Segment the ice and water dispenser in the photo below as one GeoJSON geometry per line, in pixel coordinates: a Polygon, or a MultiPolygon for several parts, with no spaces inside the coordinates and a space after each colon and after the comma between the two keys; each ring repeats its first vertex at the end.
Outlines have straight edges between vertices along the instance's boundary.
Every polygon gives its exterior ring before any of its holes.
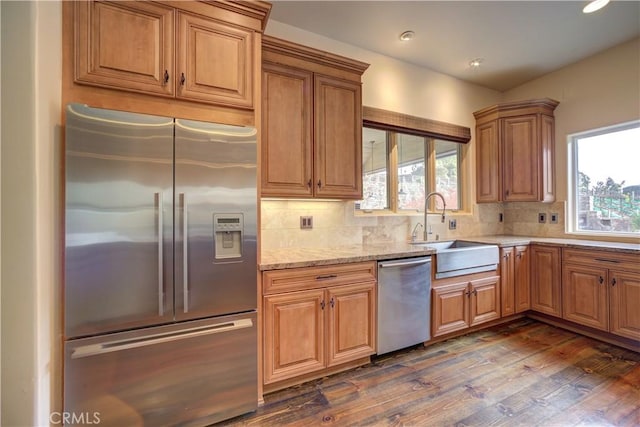
{"type": "Polygon", "coordinates": [[[225,213],[227,214],[214,214],[214,233],[215,249],[214,260],[232,261],[235,258],[239,259],[242,258],[242,247],[244,228],[243,214],[225,213]]]}

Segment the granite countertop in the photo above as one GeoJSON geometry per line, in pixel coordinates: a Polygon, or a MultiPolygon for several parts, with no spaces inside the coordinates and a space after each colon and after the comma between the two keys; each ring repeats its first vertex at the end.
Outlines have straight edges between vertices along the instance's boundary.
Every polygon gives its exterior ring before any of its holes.
{"type": "MultiPolygon", "coordinates": [[[[429,246],[398,242],[390,243],[344,246],[321,248],[286,248],[263,251],[259,265],[260,270],[270,270],[349,263],[354,262],[385,260],[430,255],[435,254],[435,250],[429,246]]],[[[573,248],[597,249],[621,253],[640,254],[640,244],[571,239],[519,236],[498,235],[461,238],[456,240],[493,244],[502,247],[521,245],[527,245],[532,243],[543,244],[573,248]]]]}
{"type": "Polygon", "coordinates": [[[414,245],[407,243],[396,242],[394,243],[344,246],[321,248],[286,248],[263,251],[259,265],[261,270],[271,270],[347,263],[376,260],[385,260],[399,258],[405,258],[429,255],[435,253],[435,249],[420,245],[414,245]]]}

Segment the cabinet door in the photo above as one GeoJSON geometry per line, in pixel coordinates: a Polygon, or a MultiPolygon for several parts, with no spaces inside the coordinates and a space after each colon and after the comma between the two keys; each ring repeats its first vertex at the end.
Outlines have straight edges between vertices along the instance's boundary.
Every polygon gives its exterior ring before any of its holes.
{"type": "Polygon", "coordinates": [[[574,264],[564,264],[563,269],[563,318],[584,325],[607,331],[608,327],[607,270],[599,267],[574,264]]]}
{"type": "Polygon", "coordinates": [[[470,297],[470,326],[472,326],[500,318],[500,278],[497,276],[476,280],[471,282],[470,287],[471,292],[470,297]]]}
{"type": "Polygon", "coordinates": [[[640,340],[640,274],[636,273],[624,272],[611,270],[609,273],[610,297],[610,307],[611,319],[610,332],[622,336],[637,340],[640,340]]]}
{"type": "Polygon", "coordinates": [[[438,287],[432,289],[432,336],[436,337],[442,335],[470,327],[469,312],[469,296],[468,281],[454,284],[438,287]]]}
{"type": "Polygon", "coordinates": [[[173,96],[174,44],[174,9],[157,3],[130,1],[101,2],[97,1],[75,1],[75,82],[79,83],[168,96],[173,96]]]}
{"type": "Polygon", "coordinates": [[[561,317],[562,313],[561,296],[561,283],[560,248],[536,245],[530,246],[531,256],[531,309],[554,316],[561,317]]]}
{"type": "Polygon", "coordinates": [[[328,361],[327,366],[332,366],[374,354],[376,350],[375,341],[376,333],[375,329],[376,309],[375,281],[363,284],[350,285],[328,288],[327,292],[328,310],[328,331],[327,335],[328,353],[328,361]]]}
{"type": "Polygon", "coordinates": [[[530,256],[527,246],[517,246],[515,249],[514,277],[515,299],[515,312],[518,313],[529,310],[531,307],[530,272],[530,256]]]}
{"type": "Polygon", "coordinates": [[[358,200],[362,198],[362,125],[361,84],[344,81],[325,76],[316,75],[314,79],[314,174],[315,196],[358,200]]]}
{"type": "Polygon", "coordinates": [[[253,83],[252,78],[254,65],[253,52],[254,35],[252,31],[224,24],[219,22],[182,12],[179,12],[178,25],[178,63],[176,80],[178,97],[222,105],[249,109],[253,109],[253,83]]]}
{"type": "Polygon", "coordinates": [[[515,248],[511,247],[500,249],[501,260],[500,264],[501,300],[501,315],[504,317],[515,313],[515,279],[514,275],[515,271],[515,248]]]}
{"type": "Polygon", "coordinates": [[[290,196],[313,197],[312,160],[313,156],[312,141],[313,76],[310,72],[268,63],[263,63],[262,90],[261,193],[264,196],[290,196]]]}
{"type": "Polygon", "coordinates": [[[268,384],[325,368],[324,323],[325,291],[321,289],[295,292],[264,297],[264,383],[268,384]]]}
{"type": "Polygon", "coordinates": [[[476,127],[476,199],[478,203],[493,202],[501,201],[501,181],[500,158],[498,127],[496,119],[495,120],[476,127]]]}
{"type": "Polygon", "coordinates": [[[537,201],[539,193],[539,158],[537,122],[537,115],[527,115],[502,119],[502,130],[503,142],[502,147],[503,183],[504,201],[537,201]]]}

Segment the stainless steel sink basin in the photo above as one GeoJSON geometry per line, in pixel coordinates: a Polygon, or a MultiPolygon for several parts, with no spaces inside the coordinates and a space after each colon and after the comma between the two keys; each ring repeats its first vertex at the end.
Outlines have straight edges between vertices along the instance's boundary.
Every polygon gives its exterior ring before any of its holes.
{"type": "Polygon", "coordinates": [[[425,242],[413,243],[432,248],[436,250],[435,263],[434,263],[436,279],[451,277],[480,272],[496,270],[499,260],[499,248],[495,245],[457,240],[452,241],[430,242],[425,242]]]}

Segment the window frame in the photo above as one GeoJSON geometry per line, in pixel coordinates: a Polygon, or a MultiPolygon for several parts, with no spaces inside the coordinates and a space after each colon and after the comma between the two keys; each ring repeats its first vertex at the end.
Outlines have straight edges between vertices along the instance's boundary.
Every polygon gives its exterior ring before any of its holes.
{"type": "Polygon", "coordinates": [[[637,232],[618,232],[594,230],[582,230],[578,228],[578,216],[577,207],[579,206],[578,175],[578,144],[580,139],[589,138],[636,128],[640,128],[640,120],[633,120],[635,121],[626,122],[575,133],[567,135],[567,205],[565,213],[565,233],[567,234],[580,236],[599,237],[637,238],[640,234],[637,232]]]}
{"type": "MultiPolygon", "coordinates": [[[[462,145],[469,143],[471,139],[471,133],[470,128],[458,125],[418,117],[371,107],[363,106],[363,127],[386,131],[387,135],[388,175],[388,197],[386,209],[356,209],[356,211],[365,214],[387,212],[406,215],[423,210],[403,209],[398,208],[398,172],[397,133],[423,137],[425,146],[426,192],[434,191],[436,183],[435,174],[435,166],[436,162],[435,145],[436,140],[442,140],[461,144],[457,149],[457,160],[459,189],[458,200],[458,208],[446,210],[456,212],[463,211],[465,206],[465,192],[464,177],[467,173],[462,170],[462,158],[463,154],[462,145]]],[[[433,212],[435,208],[435,201],[433,197],[429,202],[428,211],[433,212]]]]}

